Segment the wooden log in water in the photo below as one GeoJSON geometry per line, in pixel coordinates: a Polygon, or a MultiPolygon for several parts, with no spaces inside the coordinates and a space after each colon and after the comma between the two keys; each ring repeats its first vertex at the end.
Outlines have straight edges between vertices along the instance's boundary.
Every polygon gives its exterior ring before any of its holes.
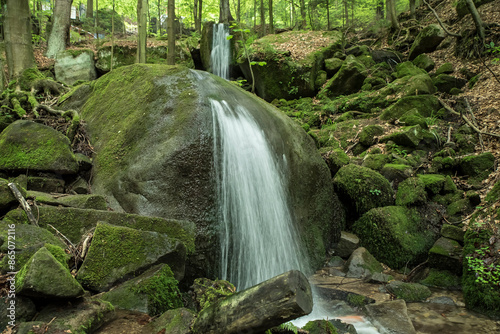
{"type": "Polygon", "coordinates": [[[236,293],[222,300],[218,300],[200,312],[193,326],[193,333],[200,334],[262,333],[266,330],[278,325],[308,314],[312,311],[313,302],[310,284],[304,274],[296,270],[292,270],[263,282],[257,285],[236,293]]]}

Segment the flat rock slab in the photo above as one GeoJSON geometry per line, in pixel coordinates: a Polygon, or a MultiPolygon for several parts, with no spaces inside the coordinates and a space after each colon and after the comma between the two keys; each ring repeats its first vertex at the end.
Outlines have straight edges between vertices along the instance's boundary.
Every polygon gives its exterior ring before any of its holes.
{"type": "Polygon", "coordinates": [[[374,304],[370,304],[365,306],[368,315],[372,323],[378,328],[381,333],[394,334],[417,334],[410,319],[407,312],[406,302],[403,300],[395,300],[374,304]]]}

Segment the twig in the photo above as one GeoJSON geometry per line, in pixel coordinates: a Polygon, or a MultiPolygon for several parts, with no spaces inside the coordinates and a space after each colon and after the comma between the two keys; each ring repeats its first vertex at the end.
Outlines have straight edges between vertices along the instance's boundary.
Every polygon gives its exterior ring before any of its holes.
{"type": "Polygon", "coordinates": [[[407,274],[405,279],[408,283],[409,282],[411,281],[413,277],[420,268],[424,266],[429,262],[427,260],[422,263],[421,263],[412,269],[408,275],[407,274]]]}
{"type": "MultiPolygon", "coordinates": [[[[472,121],[476,127],[477,128],[479,128],[475,117],[469,103],[467,99],[465,98],[466,107],[471,116],[472,121]]],[[[481,147],[481,151],[484,152],[484,143],[483,141],[481,132],[478,133],[478,134],[481,147]]]]}
{"type": "Polygon", "coordinates": [[[448,35],[459,38],[462,38],[462,36],[458,34],[451,32],[445,27],[443,23],[439,17],[437,13],[430,5],[426,0],[423,0],[423,1],[432,12],[436,18],[438,22],[443,29],[448,35]]]}
{"type": "Polygon", "coordinates": [[[26,213],[29,222],[33,225],[38,226],[38,222],[37,221],[34,217],[31,211],[31,209],[29,205],[20,192],[14,183],[8,183],[8,186],[11,190],[16,199],[18,200],[23,209],[26,213]]]}
{"type": "Polygon", "coordinates": [[[62,238],[63,238],[66,243],[71,247],[71,251],[75,253],[75,255],[78,255],[79,257],[79,253],[74,244],[63,234],[52,225],[51,224],[47,224],[47,226],[48,226],[55,230],[58,235],[62,238]]]}

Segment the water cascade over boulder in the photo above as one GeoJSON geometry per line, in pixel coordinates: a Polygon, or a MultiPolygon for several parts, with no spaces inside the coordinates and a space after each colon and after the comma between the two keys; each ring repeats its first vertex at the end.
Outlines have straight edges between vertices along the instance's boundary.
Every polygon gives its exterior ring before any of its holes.
{"type": "MultiPolygon", "coordinates": [[[[228,104],[234,108],[245,106],[265,136],[274,156],[287,164],[280,165],[281,171],[286,177],[287,202],[304,251],[315,268],[323,262],[326,250],[340,235],[340,220],[332,206],[333,191],[327,166],[316,151],[314,143],[301,127],[271,105],[218,77],[184,68],[155,65],[133,65],[120,68],[77,90],[65,101],[69,105],[80,108],[95,147],[93,193],[105,195],[114,210],[144,215],[194,221],[197,225],[196,252],[190,257],[186,275],[219,275],[219,227],[216,176],[213,147],[214,143],[211,101],[228,104]]],[[[258,138],[245,138],[250,143],[258,138]]]]}

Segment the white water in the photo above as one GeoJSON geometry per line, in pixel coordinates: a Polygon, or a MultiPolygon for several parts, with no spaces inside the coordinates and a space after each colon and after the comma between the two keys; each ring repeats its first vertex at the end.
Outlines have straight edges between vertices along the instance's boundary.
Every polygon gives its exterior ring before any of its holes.
{"type": "Polygon", "coordinates": [[[213,36],[212,49],[210,57],[211,65],[212,69],[212,73],[229,81],[229,66],[231,58],[230,43],[228,39],[229,34],[229,30],[227,26],[222,23],[214,24],[213,29],[213,36]]]}
{"type": "Polygon", "coordinates": [[[214,122],[214,158],[218,183],[218,191],[220,210],[220,218],[222,222],[221,233],[222,278],[230,281],[240,290],[244,289],[292,269],[304,270],[299,244],[287,201],[287,181],[283,171],[287,169],[285,157],[276,158],[266,139],[265,135],[248,111],[242,106],[231,107],[226,101],[210,100],[214,122]]]}

